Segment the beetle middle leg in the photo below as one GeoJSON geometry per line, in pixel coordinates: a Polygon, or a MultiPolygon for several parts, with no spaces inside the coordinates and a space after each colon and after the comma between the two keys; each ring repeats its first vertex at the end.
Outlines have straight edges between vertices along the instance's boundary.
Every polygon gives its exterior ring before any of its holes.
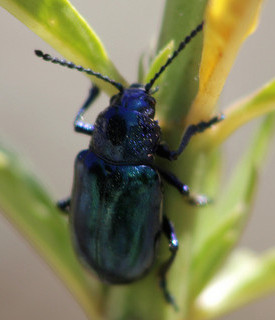
{"type": "Polygon", "coordinates": [[[159,144],[157,151],[157,155],[161,157],[165,158],[169,160],[176,160],[180,154],[181,154],[188,144],[192,136],[196,135],[195,134],[204,132],[205,130],[209,128],[213,125],[223,120],[225,116],[221,114],[221,115],[213,117],[207,122],[203,121],[195,125],[192,125],[188,126],[182,138],[180,145],[178,149],[174,151],[170,150],[169,146],[165,143],[163,143],[159,144]]]}
{"type": "Polygon", "coordinates": [[[86,100],[78,112],[74,122],[74,127],[76,132],[78,132],[83,133],[88,135],[92,135],[94,128],[95,127],[91,124],[83,121],[83,116],[84,114],[90,106],[95,100],[100,92],[97,86],[93,85],[90,90],[88,98],[86,100]]]}
{"type": "Polygon", "coordinates": [[[189,204],[199,206],[204,206],[211,202],[211,200],[209,199],[204,195],[195,194],[190,192],[188,185],[187,185],[183,183],[173,174],[158,167],[156,167],[156,168],[161,175],[167,182],[168,183],[175,187],[186,199],[189,204]]]}
{"type": "Polygon", "coordinates": [[[164,214],[163,219],[162,226],[162,230],[166,237],[168,238],[169,242],[169,247],[171,254],[169,258],[162,264],[159,270],[160,284],[160,286],[163,292],[165,298],[167,302],[173,305],[176,310],[178,310],[178,306],[177,306],[173,296],[172,296],[168,290],[167,286],[166,275],[172,264],[175,258],[178,248],[178,240],[177,240],[174,228],[172,224],[166,216],[164,214]]]}

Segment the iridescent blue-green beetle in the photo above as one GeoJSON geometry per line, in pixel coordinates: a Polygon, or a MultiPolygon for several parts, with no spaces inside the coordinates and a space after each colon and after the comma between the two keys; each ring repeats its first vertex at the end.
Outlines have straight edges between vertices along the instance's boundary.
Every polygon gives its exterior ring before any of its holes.
{"type": "Polygon", "coordinates": [[[162,178],[175,187],[186,199],[190,204],[203,205],[207,204],[207,198],[203,196],[195,196],[190,193],[188,186],[184,184],[173,174],[162,169],[153,162],[155,155],[171,160],[176,160],[188,143],[191,137],[198,132],[202,132],[214,124],[222,120],[224,116],[217,116],[206,122],[202,122],[188,127],[177,150],[172,152],[167,145],[161,141],[161,129],[154,119],[156,102],[152,95],[151,89],[155,81],[180,52],[203,28],[202,22],[180,43],[178,48],[150,81],[146,85],[134,84],[127,88],[105,76],[62,59],[54,58],[37,50],[36,55],[47,61],[71,68],[97,77],[109,83],[117,88],[119,92],[110,99],[110,106],[100,113],[94,125],[84,122],[82,116],[98,95],[99,90],[96,86],[92,87],[88,98],[77,114],[74,124],[75,131],[92,136],[89,148],[80,152],[75,161],[74,181],[71,197],[58,203],[59,207],[64,211],[69,213],[71,230],[74,244],[78,257],[83,264],[97,274],[100,280],[109,284],[123,284],[130,283],[144,276],[150,269],[154,263],[157,244],[162,232],[168,238],[171,255],[161,266],[159,272],[160,284],[166,300],[176,308],[176,303],[167,288],[166,275],[176,255],[178,244],[173,225],[162,211],[163,192],[162,187],[162,178]]]}

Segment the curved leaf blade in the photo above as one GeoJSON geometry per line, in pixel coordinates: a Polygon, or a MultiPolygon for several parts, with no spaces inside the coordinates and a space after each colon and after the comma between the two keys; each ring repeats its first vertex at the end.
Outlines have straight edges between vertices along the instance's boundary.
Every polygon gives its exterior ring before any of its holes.
{"type": "Polygon", "coordinates": [[[0,207],[7,217],[29,241],[32,245],[57,273],[74,295],[87,313],[95,320],[102,320],[97,308],[101,298],[98,294],[100,290],[99,284],[94,280],[87,277],[82,267],[77,260],[73,250],[69,233],[68,222],[60,213],[50,199],[48,195],[37,181],[24,169],[15,156],[0,145],[0,207]]]}
{"type": "Polygon", "coordinates": [[[220,123],[215,128],[215,132],[206,133],[207,137],[202,137],[202,144],[205,138],[206,140],[207,138],[209,146],[213,147],[219,145],[224,141],[233,133],[239,128],[250,121],[256,118],[269,113],[275,111],[275,78],[254,93],[249,96],[241,101],[231,106],[224,112],[225,116],[225,120],[220,123]]]}
{"type": "Polygon", "coordinates": [[[275,126],[275,112],[266,117],[255,136],[249,149],[241,159],[238,164],[230,181],[226,190],[215,207],[209,207],[201,213],[196,221],[195,237],[193,241],[193,253],[191,283],[192,296],[196,297],[215,274],[241,236],[245,224],[249,216],[254,198],[253,196],[256,190],[258,183],[259,172],[261,168],[270,144],[274,134],[275,126]]]}
{"type": "MultiPolygon", "coordinates": [[[[148,83],[160,69],[166,62],[170,55],[173,53],[174,49],[174,41],[172,40],[159,52],[152,62],[146,75],[143,81],[144,84],[148,83]]],[[[154,85],[156,87],[161,81],[162,76],[159,76],[161,77],[157,79],[154,85]]]]}
{"type": "MultiPolygon", "coordinates": [[[[125,85],[125,82],[116,69],[108,57],[104,47],[97,35],[83,18],[72,5],[69,1],[65,0],[0,0],[0,5],[8,11],[59,52],[67,59],[75,63],[94,70],[108,76],[113,79],[125,85]]],[[[98,84],[100,88],[111,94],[115,93],[116,89],[104,82],[92,77],[92,81],[98,84]]]]}
{"type": "Polygon", "coordinates": [[[246,250],[238,250],[233,254],[223,269],[197,299],[194,311],[194,319],[199,320],[213,319],[221,316],[269,293],[275,291],[275,250],[272,249],[260,256],[246,250]]]}

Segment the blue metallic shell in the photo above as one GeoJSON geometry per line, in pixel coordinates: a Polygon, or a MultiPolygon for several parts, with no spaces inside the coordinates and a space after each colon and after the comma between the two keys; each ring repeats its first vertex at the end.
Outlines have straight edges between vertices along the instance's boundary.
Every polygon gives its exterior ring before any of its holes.
{"type": "Polygon", "coordinates": [[[161,231],[162,211],[162,185],[158,172],[149,166],[145,165],[128,165],[111,164],[101,159],[90,149],[79,153],[76,159],[74,183],[71,202],[71,212],[70,219],[74,244],[81,260],[89,268],[96,272],[99,278],[105,282],[115,284],[131,282],[145,274],[149,269],[154,261],[155,255],[155,248],[161,231]]]}

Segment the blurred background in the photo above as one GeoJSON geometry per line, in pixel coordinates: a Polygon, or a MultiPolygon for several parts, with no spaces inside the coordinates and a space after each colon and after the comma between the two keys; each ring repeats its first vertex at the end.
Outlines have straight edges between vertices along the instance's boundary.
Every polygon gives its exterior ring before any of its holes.
{"type": "MultiPolygon", "coordinates": [[[[0,7],[0,39],[1,43],[0,58],[0,137],[10,145],[24,158],[26,163],[51,193],[54,200],[69,195],[72,179],[74,158],[78,151],[87,147],[90,138],[73,133],[72,122],[79,107],[87,95],[90,84],[89,80],[79,73],[43,62],[34,56],[33,50],[38,48],[55,55],[55,51],[8,13],[0,7]]],[[[59,280],[4,217],[0,215],[0,320],[50,319],[85,320],[85,315],[59,280]]],[[[154,47],[156,37],[161,21],[165,0],[89,1],[74,0],[73,4],[97,32],[118,69],[130,83],[136,81],[138,58],[149,47],[154,47]]],[[[221,109],[261,86],[275,75],[275,61],[274,23],[275,1],[268,0],[264,5],[259,28],[245,43],[230,74],[220,101],[221,109]]],[[[273,164],[275,160],[275,137],[260,180],[253,214],[240,244],[259,252],[275,245],[274,225],[275,221],[275,172],[273,164]]],[[[224,148],[228,161],[226,165],[226,175],[230,175],[236,160],[249,143],[252,135],[259,122],[255,121],[231,136],[224,148]]],[[[275,318],[275,294],[240,310],[222,319],[231,320],[235,319],[266,320],[275,318]]],[[[108,98],[103,94],[87,117],[92,123],[98,111],[107,106],[108,98]]]]}

